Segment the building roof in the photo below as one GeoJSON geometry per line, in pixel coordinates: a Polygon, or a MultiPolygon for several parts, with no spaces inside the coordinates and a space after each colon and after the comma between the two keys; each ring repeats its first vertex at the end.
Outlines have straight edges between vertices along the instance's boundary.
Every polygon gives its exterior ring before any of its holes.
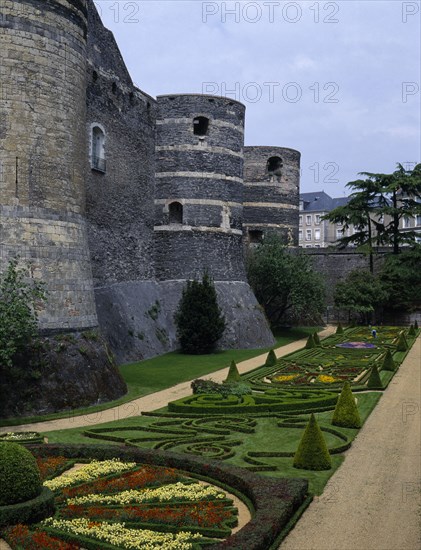
{"type": "Polygon", "coordinates": [[[349,201],[348,197],[333,198],[323,191],[316,191],[318,192],[302,193],[300,195],[300,204],[302,201],[302,206],[301,210],[308,212],[328,212],[339,206],[345,205],[349,201]]]}

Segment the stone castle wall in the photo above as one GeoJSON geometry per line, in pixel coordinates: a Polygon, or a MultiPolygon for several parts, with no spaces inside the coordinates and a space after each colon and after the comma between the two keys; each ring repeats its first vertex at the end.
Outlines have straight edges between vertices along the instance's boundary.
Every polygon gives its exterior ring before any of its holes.
{"type": "MultiPolygon", "coordinates": [[[[298,216],[294,227],[295,206],[298,201],[299,152],[281,148],[246,148],[246,187],[243,180],[245,106],[231,99],[193,94],[159,96],[156,100],[138,88],[132,81],[112,33],[104,28],[92,0],[0,0],[0,46],[2,50],[0,80],[0,270],[17,254],[24,260],[31,260],[34,277],[46,281],[49,293],[46,308],[40,314],[40,327],[45,330],[77,330],[98,325],[105,326],[112,317],[108,307],[111,297],[120,300],[123,310],[131,300],[147,304],[150,282],[172,305],[186,279],[201,277],[206,269],[220,286],[221,305],[229,319],[235,309],[242,310],[226,338],[226,345],[241,347],[268,345],[273,342],[268,326],[247,284],[243,256],[243,230],[258,226],[276,229],[292,243],[298,227],[298,216]],[[268,178],[265,162],[273,155],[282,156],[282,175],[268,178]],[[176,280],[174,289],[164,285],[176,280]]],[[[122,323],[129,334],[145,323],[145,313],[140,310],[122,323]]],[[[167,314],[170,345],[175,346],[172,311],[167,314]]],[[[151,336],[150,347],[159,346],[151,336]]]]}
{"type": "Polygon", "coordinates": [[[92,169],[92,159],[88,158],[85,163],[87,194],[87,217],[89,229],[89,245],[91,253],[95,287],[128,280],[148,280],[154,276],[153,257],[155,147],[156,101],[135,87],[125,66],[112,33],[104,28],[94,7],[89,4],[89,17],[87,83],[87,121],[84,131],[88,139],[88,150],[91,151],[92,128],[98,124],[105,133],[105,150],[106,172],[92,169]]]}
{"type": "Polygon", "coordinates": [[[286,244],[298,246],[299,191],[300,175],[300,153],[292,149],[277,147],[250,146],[244,148],[244,237],[246,244],[260,240],[264,234],[272,232],[278,234],[286,244]]]}
{"type": "Polygon", "coordinates": [[[97,325],[85,216],[86,112],[85,90],[86,84],[86,45],[87,23],[86,2],[81,0],[20,1],[0,0],[0,49],[2,53],[0,69],[1,88],[0,105],[0,259],[2,268],[12,256],[19,255],[22,261],[32,260],[34,277],[47,282],[48,301],[44,310],[40,312],[40,328],[45,329],[79,329],[97,325]]]}
{"type": "Polygon", "coordinates": [[[244,114],[245,108],[242,104],[228,99],[193,94],[164,96],[158,97],[158,108],[156,154],[155,215],[155,265],[157,278],[163,280],[197,278],[207,269],[216,280],[246,280],[241,246],[242,230],[244,114]],[[171,215],[174,207],[178,208],[179,217],[171,215]],[[200,118],[204,127],[195,129],[195,121],[199,126],[200,118]]]}

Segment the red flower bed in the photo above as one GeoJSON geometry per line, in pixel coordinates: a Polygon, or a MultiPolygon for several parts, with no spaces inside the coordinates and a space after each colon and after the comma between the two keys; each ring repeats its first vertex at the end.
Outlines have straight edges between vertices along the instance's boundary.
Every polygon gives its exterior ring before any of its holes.
{"type": "Polygon", "coordinates": [[[43,481],[55,476],[62,471],[64,466],[68,461],[68,459],[64,457],[51,457],[45,458],[37,457],[37,464],[40,471],[41,477],[43,481]]]}
{"type": "Polygon", "coordinates": [[[148,508],[140,506],[128,506],[117,508],[94,506],[70,505],[63,507],[60,511],[60,517],[68,519],[82,517],[88,517],[94,520],[103,520],[126,521],[136,520],[144,522],[167,524],[180,526],[217,527],[223,527],[223,522],[232,517],[232,511],[228,510],[223,503],[208,501],[201,501],[203,502],[188,504],[181,504],[173,508],[167,506],[163,507],[156,507],[148,508]]]}
{"type": "Polygon", "coordinates": [[[79,550],[79,545],[68,543],[55,538],[40,530],[32,532],[29,529],[26,525],[17,525],[4,530],[4,535],[9,545],[15,548],[23,548],[27,550],[79,550]]]}
{"type": "Polygon", "coordinates": [[[70,487],[62,489],[61,494],[63,498],[72,498],[77,496],[96,493],[107,494],[111,494],[126,490],[136,489],[175,482],[183,478],[175,469],[155,467],[147,465],[138,470],[124,473],[113,479],[98,479],[88,483],[84,483],[82,486],[70,487]]]}

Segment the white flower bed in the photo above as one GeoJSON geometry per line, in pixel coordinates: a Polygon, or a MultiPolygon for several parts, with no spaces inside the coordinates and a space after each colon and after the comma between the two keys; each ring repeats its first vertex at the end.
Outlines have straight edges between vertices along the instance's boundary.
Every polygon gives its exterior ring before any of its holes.
{"type": "Polygon", "coordinates": [[[0,434],[0,441],[16,441],[27,440],[36,439],[40,437],[40,434],[36,432],[8,432],[6,433],[0,434]]]}
{"type": "Polygon", "coordinates": [[[166,485],[154,489],[132,490],[128,490],[114,495],[92,494],[68,499],[66,504],[71,505],[96,504],[105,504],[126,505],[132,503],[155,502],[170,502],[173,500],[180,500],[197,501],[208,498],[224,499],[227,495],[213,487],[195,483],[186,485],[180,482],[166,485]]]}
{"type": "Polygon", "coordinates": [[[115,523],[93,522],[86,518],[82,518],[71,520],[58,520],[51,518],[42,521],[42,525],[48,526],[63,531],[74,534],[105,541],[120,548],[138,550],[153,550],[165,548],[165,550],[189,550],[193,547],[189,541],[203,538],[200,534],[193,534],[189,532],[182,532],[175,534],[164,534],[153,531],[132,529],[126,528],[124,523],[115,523]]]}
{"type": "Polygon", "coordinates": [[[134,462],[130,463],[122,462],[116,459],[105,461],[93,461],[77,470],[65,473],[58,477],[44,482],[44,485],[53,491],[80,483],[84,482],[88,482],[103,476],[110,474],[119,473],[133,469],[137,464],[134,462]]]}

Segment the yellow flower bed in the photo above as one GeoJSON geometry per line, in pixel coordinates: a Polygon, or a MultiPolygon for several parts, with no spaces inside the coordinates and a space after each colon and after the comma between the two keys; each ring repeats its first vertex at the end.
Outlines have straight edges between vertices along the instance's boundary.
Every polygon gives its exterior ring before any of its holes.
{"type": "Polygon", "coordinates": [[[298,374],[292,374],[288,375],[281,375],[274,378],[275,381],[280,382],[286,382],[294,379],[298,377],[300,375],[298,374]]]}
{"type": "Polygon", "coordinates": [[[124,523],[93,522],[86,518],[81,518],[70,520],[60,520],[49,518],[40,523],[59,530],[74,534],[90,537],[101,540],[120,548],[138,550],[153,550],[165,548],[167,550],[190,550],[193,546],[189,541],[201,539],[203,535],[186,532],[180,532],[176,534],[166,534],[148,530],[126,528],[124,523]]]}
{"type": "Polygon", "coordinates": [[[71,498],[66,501],[68,505],[98,504],[119,505],[126,505],[132,503],[152,502],[156,501],[163,502],[169,502],[174,499],[178,500],[199,501],[206,498],[212,497],[218,499],[223,499],[227,496],[222,492],[211,486],[206,486],[198,483],[188,484],[179,483],[165,485],[161,487],[153,489],[133,490],[129,490],[113,495],[95,494],[91,494],[79,497],[71,498]]]}
{"type": "Polygon", "coordinates": [[[324,383],[332,383],[338,381],[338,379],[337,379],[332,376],[323,374],[324,375],[320,375],[317,377],[317,381],[324,383]]]}
{"type": "Polygon", "coordinates": [[[56,478],[44,482],[44,486],[48,487],[52,491],[83,482],[88,482],[108,474],[119,473],[133,469],[137,465],[135,462],[131,463],[122,462],[116,459],[104,461],[93,461],[77,470],[62,474],[56,478]]]}

